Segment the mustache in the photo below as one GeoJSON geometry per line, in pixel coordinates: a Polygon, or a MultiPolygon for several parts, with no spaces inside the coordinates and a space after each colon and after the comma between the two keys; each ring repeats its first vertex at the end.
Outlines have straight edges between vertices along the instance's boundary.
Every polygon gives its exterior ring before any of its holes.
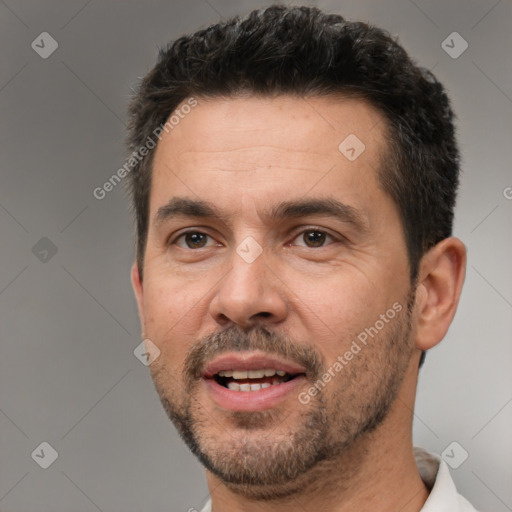
{"type": "Polygon", "coordinates": [[[306,376],[313,379],[321,375],[326,365],[323,356],[307,344],[295,342],[288,335],[278,333],[260,325],[248,330],[243,329],[236,324],[226,329],[207,336],[192,345],[186,355],[183,371],[183,377],[190,384],[200,378],[207,364],[216,357],[227,352],[262,351],[270,355],[280,356],[301,365],[306,371],[306,376]]]}

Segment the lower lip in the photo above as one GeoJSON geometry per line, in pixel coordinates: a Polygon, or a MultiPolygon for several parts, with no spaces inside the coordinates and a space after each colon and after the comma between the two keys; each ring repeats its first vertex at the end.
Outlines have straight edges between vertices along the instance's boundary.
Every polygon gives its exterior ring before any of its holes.
{"type": "Polygon", "coordinates": [[[222,408],[233,411],[259,411],[271,408],[277,406],[287,397],[295,392],[295,396],[298,397],[298,389],[305,381],[305,376],[300,375],[286,382],[255,391],[235,391],[225,387],[217,383],[214,378],[203,379],[205,383],[213,401],[222,408]]]}

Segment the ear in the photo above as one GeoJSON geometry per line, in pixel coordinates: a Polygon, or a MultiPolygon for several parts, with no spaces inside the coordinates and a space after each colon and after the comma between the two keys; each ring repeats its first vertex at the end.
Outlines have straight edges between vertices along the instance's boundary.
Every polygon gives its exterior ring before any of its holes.
{"type": "Polygon", "coordinates": [[[142,331],[144,331],[144,325],[145,327],[144,318],[143,292],[143,284],[141,280],[138,267],[137,262],[134,262],[131,269],[131,281],[137,303],[138,310],[141,327],[142,331]]]}
{"type": "Polygon", "coordinates": [[[466,248],[462,241],[454,237],[450,237],[443,240],[425,254],[420,263],[418,282],[416,293],[416,313],[417,317],[416,348],[423,350],[427,350],[438,344],[444,337],[455,315],[464,281],[466,269],[466,248]]]}

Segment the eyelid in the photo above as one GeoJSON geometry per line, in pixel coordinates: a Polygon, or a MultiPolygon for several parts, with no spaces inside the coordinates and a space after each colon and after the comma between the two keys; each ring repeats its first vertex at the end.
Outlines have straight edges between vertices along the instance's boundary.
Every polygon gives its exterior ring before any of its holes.
{"type": "MultiPolygon", "coordinates": [[[[290,239],[293,241],[300,235],[308,231],[316,231],[325,234],[330,237],[336,242],[340,241],[344,238],[340,235],[335,235],[329,230],[325,228],[318,226],[311,225],[309,226],[301,226],[299,231],[294,232],[293,237],[290,239]]],[[[319,249],[326,247],[331,244],[327,244],[316,248],[319,249]]]]}
{"type": "MultiPolygon", "coordinates": [[[[199,228],[189,228],[183,231],[179,231],[178,234],[174,233],[167,239],[166,245],[177,245],[176,242],[181,238],[190,233],[197,233],[205,235],[209,237],[213,240],[218,244],[217,240],[209,233],[207,232],[207,228],[197,227],[199,228]]],[[[193,250],[197,251],[199,249],[206,249],[212,246],[202,247],[197,249],[193,249],[187,248],[184,250],[193,250]]]]}

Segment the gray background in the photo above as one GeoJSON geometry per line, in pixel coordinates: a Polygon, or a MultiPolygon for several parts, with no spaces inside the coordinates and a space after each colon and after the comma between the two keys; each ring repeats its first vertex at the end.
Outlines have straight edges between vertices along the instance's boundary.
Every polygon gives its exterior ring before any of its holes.
{"type": "MultiPolygon", "coordinates": [[[[132,353],[140,342],[137,313],[128,274],[134,254],[134,229],[123,187],[119,185],[101,201],[91,195],[126,161],[123,144],[126,103],[137,80],[155,63],[157,47],[186,32],[267,3],[255,1],[212,0],[166,1],[48,1],[0,0],[0,125],[1,157],[0,210],[1,248],[0,281],[1,335],[0,380],[0,509],[7,512],[171,511],[200,509],[208,494],[202,468],[182,444],[162,408],[147,370],[132,353]],[[48,469],[42,469],[30,455],[44,440],[54,447],[59,457],[48,469]],[[30,45],[45,30],[59,43],[57,51],[43,60],[30,45]],[[45,236],[57,247],[56,255],[42,253],[49,246],[45,236]]],[[[352,19],[368,20],[398,35],[403,45],[423,65],[431,69],[447,86],[459,118],[459,136],[465,163],[454,231],[467,245],[469,254],[467,278],[459,310],[445,341],[430,352],[420,378],[414,429],[415,443],[439,453],[455,440],[470,456],[453,474],[460,491],[479,509],[498,512],[512,510],[512,345],[512,242],[511,235],[512,201],[511,145],[512,123],[512,1],[320,1],[313,4],[352,19]],[[470,44],[461,56],[453,60],[440,45],[455,30],[470,44]]],[[[455,459],[464,453],[456,446],[455,459]]]]}

